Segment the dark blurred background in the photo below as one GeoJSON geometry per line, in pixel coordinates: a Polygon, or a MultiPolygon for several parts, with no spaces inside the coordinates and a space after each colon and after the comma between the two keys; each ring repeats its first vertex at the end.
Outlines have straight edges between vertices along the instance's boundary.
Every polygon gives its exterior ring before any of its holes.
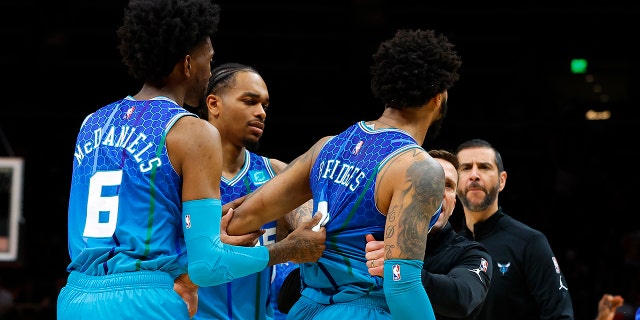
{"type": "MultiPolygon", "coordinates": [[[[577,319],[594,319],[602,293],[622,294],[630,312],[640,305],[640,217],[633,200],[639,176],[635,163],[639,124],[637,113],[640,91],[640,58],[637,47],[640,5],[626,1],[533,1],[447,2],[362,0],[340,1],[235,1],[217,1],[222,7],[219,31],[213,40],[216,63],[239,62],[257,67],[270,89],[271,105],[260,153],[291,162],[322,136],[334,134],[356,121],[375,119],[384,108],[373,99],[369,86],[370,57],[380,42],[391,37],[398,28],[434,29],[448,36],[462,57],[461,79],[449,92],[449,111],[440,135],[423,147],[452,149],[469,138],[483,138],[493,143],[501,152],[509,177],[499,200],[505,212],[546,234],[567,279],[577,319]],[[585,73],[571,73],[571,60],[578,58],[588,61],[585,73]]],[[[0,157],[22,157],[25,161],[19,255],[16,261],[0,262],[0,285],[14,293],[23,319],[53,317],[55,298],[67,275],[66,212],[75,137],[84,116],[105,104],[137,92],[141,86],[127,75],[118,55],[116,33],[127,1],[60,1],[6,0],[0,2],[0,68],[4,75],[2,89],[4,106],[0,108],[0,157]]],[[[459,205],[451,221],[459,228],[463,214],[459,205]]]]}

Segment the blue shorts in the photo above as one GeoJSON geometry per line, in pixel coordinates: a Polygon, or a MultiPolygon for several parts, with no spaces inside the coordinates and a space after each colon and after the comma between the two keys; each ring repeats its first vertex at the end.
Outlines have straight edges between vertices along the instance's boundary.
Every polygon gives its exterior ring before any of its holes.
{"type": "Polygon", "coordinates": [[[321,304],[314,301],[303,295],[292,307],[286,319],[288,320],[315,319],[345,319],[356,320],[360,319],[373,320],[386,320],[393,319],[388,308],[384,297],[366,295],[353,301],[343,302],[332,304],[321,304]]]}
{"type": "Polygon", "coordinates": [[[158,271],[139,271],[100,276],[91,276],[76,272],[72,272],[69,276],[66,284],[60,291],[57,302],[57,319],[91,319],[102,320],[137,319],[182,319],[189,320],[189,314],[186,304],[173,288],[174,283],[173,279],[169,274],[158,271]]]}

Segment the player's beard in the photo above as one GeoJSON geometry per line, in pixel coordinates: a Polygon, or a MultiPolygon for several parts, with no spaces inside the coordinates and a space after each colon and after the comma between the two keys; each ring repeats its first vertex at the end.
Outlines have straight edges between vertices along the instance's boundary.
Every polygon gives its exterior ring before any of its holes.
{"type": "MultiPolygon", "coordinates": [[[[486,194],[480,203],[474,204],[465,196],[468,191],[468,186],[462,194],[458,194],[458,198],[460,199],[462,203],[464,208],[472,212],[480,212],[485,210],[491,206],[491,204],[495,202],[497,198],[499,192],[500,182],[499,182],[493,187],[489,189],[483,188],[486,194]]],[[[477,185],[474,187],[478,187],[477,185]]]]}
{"type": "Polygon", "coordinates": [[[438,136],[442,126],[443,121],[447,113],[448,107],[447,100],[445,99],[442,103],[440,109],[440,115],[439,119],[433,122],[432,123],[429,128],[427,133],[426,140],[432,141],[438,136]]]}
{"type": "Polygon", "coordinates": [[[259,140],[245,139],[244,138],[243,144],[247,150],[248,150],[255,153],[256,152],[259,150],[259,140]]]}

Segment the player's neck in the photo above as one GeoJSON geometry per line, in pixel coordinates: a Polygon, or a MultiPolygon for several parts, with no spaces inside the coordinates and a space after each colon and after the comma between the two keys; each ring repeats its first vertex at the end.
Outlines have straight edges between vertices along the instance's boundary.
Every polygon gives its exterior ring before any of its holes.
{"type": "Polygon", "coordinates": [[[243,167],[245,163],[245,153],[247,152],[245,148],[238,148],[232,145],[223,145],[223,161],[222,174],[224,178],[231,179],[236,176],[243,167]]]}
{"type": "Polygon", "coordinates": [[[177,103],[178,105],[183,106],[184,104],[184,98],[178,94],[173,90],[168,90],[165,88],[161,88],[145,83],[139,92],[133,96],[134,99],[139,100],[150,100],[154,98],[162,96],[170,99],[177,103]]]}
{"type": "Polygon", "coordinates": [[[416,140],[417,144],[422,145],[425,139],[427,131],[431,122],[429,116],[426,112],[425,114],[426,108],[422,107],[423,108],[408,108],[402,109],[386,108],[382,115],[376,120],[379,124],[400,129],[408,133],[416,140]]]}

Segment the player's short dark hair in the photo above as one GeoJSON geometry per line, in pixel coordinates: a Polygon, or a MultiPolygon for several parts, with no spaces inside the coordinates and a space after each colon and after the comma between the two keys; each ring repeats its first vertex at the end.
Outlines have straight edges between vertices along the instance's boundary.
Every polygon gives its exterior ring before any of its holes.
{"type": "Polygon", "coordinates": [[[177,63],[214,34],[217,30],[219,21],[220,7],[209,0],[131,0],[124,12],[123,22],[117,32],[120,42],[118,47],[124,63],[127,67],[129,74],[137,80],[145,81],[158,85],[162,85],[177,63]]]}
{"type": "Polygon", "coordinates": [[[206,105],[206,99],[209,94],[220,94],[221,91],[233,87],[235,84],[236,75],[240,72],[251,72],[260,76],[260,73],[254,68],[250,66],[238,63],[226,63],[215,67],[212,71],[212,75],[209,80],[206,93],[199,105],[196,112],[200,118],[208,120],[208,109],[206,105]]]}
{"type": "Polygon", "coordinates": [[[423,105],[436,95],[451,87],[459,78],[457,71],[461,65],[461,59],[454,49],[454,45],[443,35],[438,35],[432,30],[419,30],[398,30],[394,37],[381,43],[373,56],[373,64],[370,69],[371,73],[371,88],[375,97],[388,107],[398,108],[417,107],[423,105]]]}

